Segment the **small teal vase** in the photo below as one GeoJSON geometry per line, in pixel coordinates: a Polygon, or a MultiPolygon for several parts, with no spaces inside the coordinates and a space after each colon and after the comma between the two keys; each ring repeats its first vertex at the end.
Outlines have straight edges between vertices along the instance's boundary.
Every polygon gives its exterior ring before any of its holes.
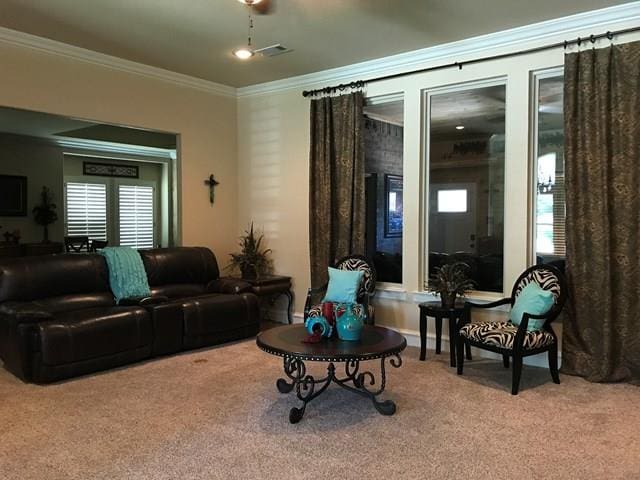
{"type": "Polygon", "coordinates": [[[337,318],[337,330],[338,336],[341,340],[350,341],[359,341],[361,337],[364,323],[360,317],[354,314],[352,306],[349,306],[346,310],[344,314],[337,318]]]}
{"type": "Polygon", "coordinates": [[[333,330],[331,325],[329,324],[324,316],[319,316],[315,317],[309,317],[306,321],[305,326],[309,334],[313,335],[316,330],[320,330],[322,336],[327,337],[327,338],[331,336],[333,330]]]}

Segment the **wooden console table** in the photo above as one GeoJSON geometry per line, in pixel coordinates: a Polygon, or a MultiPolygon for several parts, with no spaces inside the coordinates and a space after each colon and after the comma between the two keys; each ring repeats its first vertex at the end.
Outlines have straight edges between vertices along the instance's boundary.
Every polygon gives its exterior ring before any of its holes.
{"type": "Polygon", "coordinates": [[[287,320],[290,325],[292,322],[292,314],[291,310],[293,303],[293,293],[291,289],[291,277],[288,276],[272,275],[251,279],[241,279],[251,284],[253,293],[260,297],[270,297],[274,302],[276,298],[282,295],[286,296],[288,300],[287,313],[287,320]]]}
{"type": "Polygon", "coordinates": [[[19,244],[3,242],[0,242],[0,258],[9,258],[29,256],[36,256],[62,253],[64,250],[62,243],[58,242],[40,243],[27,243],[19,244]]]}

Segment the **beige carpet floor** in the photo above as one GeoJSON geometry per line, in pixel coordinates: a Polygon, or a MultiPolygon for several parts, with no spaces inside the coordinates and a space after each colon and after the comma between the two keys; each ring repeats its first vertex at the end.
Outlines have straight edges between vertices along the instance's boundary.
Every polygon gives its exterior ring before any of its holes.
{"type": "Polygon", "coordinates": [[[0,479],[314,479],[640,479],[640,389],[631,385],[595,385],[578,378],[562,376],[562,385],[552,384],[547,370],[525,366],[520,396],[509,395],[510,375],[497,361],[479,360],[467,364],[466,375],[459,378],[447,364],[448,355],[429,355],[427,362],[419,362],[417,349],[407,349],[401,369],[389,369],[388,396],[396,401],[399,409],[394,417],[379,416],[368,400],[334,387],[310,404],[302,422],[294,426],[288,423],[288,409],[297,403],[293,394],[279,395],[274,385],[281,372],[281,359],[262,353],[251,340],[222,347],[192,352],[44,387],[24,384],[3,370],[0,374],[0,479]]]}

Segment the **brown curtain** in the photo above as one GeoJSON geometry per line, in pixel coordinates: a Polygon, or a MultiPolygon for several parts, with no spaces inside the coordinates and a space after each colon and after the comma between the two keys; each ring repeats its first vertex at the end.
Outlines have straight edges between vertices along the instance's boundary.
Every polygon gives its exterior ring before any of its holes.
{"type": "Polygon", "coordinates": [[[563,372],[580,375],[597,382],[622,381],[640,383],[640,41],[601,49],[593,49],[565,55],[565,111],[567,272],[571,290],[570,314],[565,316],[563,334],[563,372]]]}
{"type": "Polygon", "coordinates": [[[309,202],[311,281],[312,287],[319,287],[327,281],[327,267],[343,256],[353,253],[363,254],[365,242],[364,153],[363,120],[363,94],[359,91],[345,95],[315,99],[311,101],[310,113],[311,119],[311,130],[309,202]]]}

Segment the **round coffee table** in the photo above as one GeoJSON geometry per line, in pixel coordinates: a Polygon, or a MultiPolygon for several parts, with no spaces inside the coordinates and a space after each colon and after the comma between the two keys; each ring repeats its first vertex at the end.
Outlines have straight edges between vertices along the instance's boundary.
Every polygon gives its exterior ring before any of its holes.
{"type": "Polygon", "coordinates": [[[289,393],[295,388],[297,397],[304,404],[299,408],[294,407],[290,410],[289,419],[291,423],[297,423],[302,419],[307,404],[326,390],[332,382],[350,391],[371,399],[376,410],[383,415],[394,415],[397,406],[390,400],[380,401],[376,398],[384,391],[386,383],[385,361],[388,357],[390,365],[398,369],[403,364],[399,353],[406,348],[406,339],[396,332],[386,328],[377,326],[365,326],[360,341],[343,341],[336,338],[322,340],[319,344],[308,344],[301,341],[309,335],[303,325],[297,324],[278,327],[261,332],[256,339],[257,346],[267,353],[283,357],[284,371],[289,380],[281,378],[276,381],[278,392],[289,393]],[[306,372],[305,361],[328,362],[327,373],[323,378],[316,378],[306,372]],[[379,387],[375,388],[376,382],[373,372],[360,370],[360,362],[380,359],[381,370],[379,387]],[[335,363],[345,363],[343,378],[336,373],[335,363]]]}

